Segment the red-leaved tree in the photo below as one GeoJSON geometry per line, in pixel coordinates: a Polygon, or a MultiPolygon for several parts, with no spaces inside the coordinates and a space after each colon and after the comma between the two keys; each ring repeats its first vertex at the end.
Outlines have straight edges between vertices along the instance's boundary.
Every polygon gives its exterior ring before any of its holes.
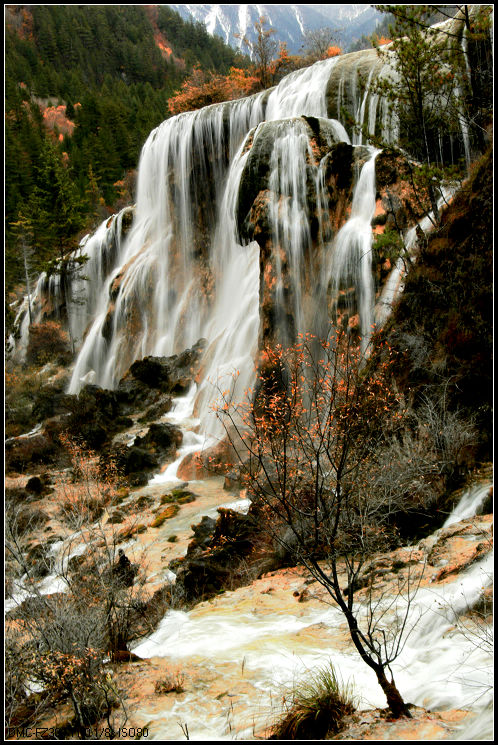
{"type": "Polygon", "coordinates": [[[235,404],[228,393],[222,394],[217,412],[239,461],[241,475],[251,500],[257,504],[274,539],[324,587],[343,613],[354,645],[364,661],[375,673],[394,717],[409,715],[409,710],[395,684],[390,666],[402,649],[413,590],[409,580],[389,598],[385,595],[379,600],[373,587],[366,614],[360,613],[353,601],[360,574],[374,552],[390,547],[396,541],[391,519],[396,507],[394,495],[371,491],[372,470],[389,468],[389,463],[383,462],[383,455],[404,422],[404,405],[393,384],[393,358],[386,344],[380,349],[381,364],[371,365],[348,334],[340,333],[334,338],[323,342],[310,335],[301,335],[294,347],[266,349],[261,362],[257,385],[243,404],[235,404]]]}

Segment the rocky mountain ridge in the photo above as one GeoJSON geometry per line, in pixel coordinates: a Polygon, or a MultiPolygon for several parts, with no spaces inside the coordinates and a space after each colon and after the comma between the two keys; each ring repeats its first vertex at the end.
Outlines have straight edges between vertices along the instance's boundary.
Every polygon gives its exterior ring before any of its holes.
{"type": "Polygon", "coordinates": [[[348,5],[277,5],[169,4],[185,19],[191,19],[204,24],[209,33],[219,35],[226,43],[246,53],[242,40],[244,36],[254,40],[254,24],[262,15],[268,20],[268,27],[275,30],[275,40],[286,43],[291,54],[298,54],[304,41],[303,31],[327,27],[335,30],[342,46],[346,48],[355,40],[361,36],[372,32],[381,15],[369,5],[354,4],[348,5]]]}

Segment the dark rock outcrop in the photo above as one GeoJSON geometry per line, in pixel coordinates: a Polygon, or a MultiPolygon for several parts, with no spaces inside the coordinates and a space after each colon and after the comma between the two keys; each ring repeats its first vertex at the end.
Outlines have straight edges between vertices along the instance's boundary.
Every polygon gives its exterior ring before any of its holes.
{"type": "Polygon", "coordinates": [[[170,395],[183,395],[187,392],[198,369],[206,343],[205,339],[200,339],[192,348],[185,350],[180,354],[167,357],[160,357],[148,356],[133,363],[128,371],[118,384],[116,395],[123,412],[132,412],[147,409],[151,412],[157,407],[166,411],[171,405],[170,395]]]}
{"type": "Polygon", "coordinates": [[[170,567],[176,574],[176,584],[179,595],[188,603],[193,603],[210,597],[224,590],[231,590],[243,585],[248,584],[263,573],[278,568],[282,564],[261,532],[260,523],[254,509],[250,509],[247,514],[241,514],[233,510],[220,508],[217,520],[204,516],[200,524],[192,526],[194,537],[190,543],[185,557],[171,562],[170,567]]]}

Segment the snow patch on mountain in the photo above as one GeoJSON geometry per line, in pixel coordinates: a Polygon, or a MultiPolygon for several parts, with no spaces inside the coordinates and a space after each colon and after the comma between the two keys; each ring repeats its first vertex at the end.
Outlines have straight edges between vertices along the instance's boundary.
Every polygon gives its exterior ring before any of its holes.
{"type": "Polygon", "coordinates": [[[261,17],[265,18],[269,27],[275,30],[275,40],[286,43],[291,54],[299,53],[303,44],[305,31],[328,27],[336,32],[340,45],[346,50],[353,40],[373,31],[381,15],[372,6],[363,4],[343,5],[265,5],[261,4],[249,5],[207,4],[194,5],[190,4],[170,4],[183,18],[203,23],[210,34],[219,36],[234,48],[247,52],[243,44],[244,36],[251,40],[255,40],[254,25],[261,17]]]}

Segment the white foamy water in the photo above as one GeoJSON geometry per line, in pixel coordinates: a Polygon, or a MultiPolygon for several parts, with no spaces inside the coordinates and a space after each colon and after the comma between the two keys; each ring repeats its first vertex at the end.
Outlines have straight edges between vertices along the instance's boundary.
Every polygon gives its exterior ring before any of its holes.
{"type": "Polygon", "coordinates": [[[489,483],[485,484],[479,484],[472,487],[466,491],[445,522],[443,528],[447,527],[464,519],[480,514],[481,508],[489,494],[492,487],[489,483]]]}
{"type": "MultiPolygon", "coordinates": [[[[191,739],[254,739],[255,728],[265,725],[272,707],[272,698],[310,671],[331,661],[345,683],[353,683],[360,708],[385,707],[385,699],[373,673],[361,660],[346,636],[338,637],[338,631],[344,628],[344,619],[338,608],[325,605],[296,605],[293,612],[289,606],[271,609],[259,607],[255,595],[254,610],[248,610],[247,601],[238,606],[236,592],[213,607],[204,602],[189,612],[170,610],[153,635],[136,646],[134,652],[142,658],[163,657],[180,665],[180,669],[210,670],[235,693],[237,678],[251,686],[251,693],[237,693],[238,707],[232,710],[230,723],[217,707],[206,701],[205,712],[199,709],[196,693],[187,691],[170,711],[152,714],[144,710],[144,714],[153,722],[152,739],[177,739],[179,722],[187,722],[191,739]]],[[[411,601],[407,625],[408,634],[402,652],[392,666],[397,685],[406,701],[432,710],[460,708],[476,712],[476,717],[463,724],[460,739],[492,739],[492,689],[493,661],[487,646],[467,632],[459,621],[461,614],[478,602],[485,587],[492,583],[493,557],[488,555],[482,560],[472,565],[453,581],[443,585],[422,587],[411,601]]],[[[466,514],[468,495],[464,495],[457,509],[466,514]]],[[[401,596],[397,605],[400,614],[406,609],[406,600],[401,596]]],[[[386,623],[394,623],[393,609],[386,623]]],[[[367,611],[359,606],[359,618],[367,611]]],[[[489,634],[491,629],[483,627],[482,634],[489,634]]]]}

